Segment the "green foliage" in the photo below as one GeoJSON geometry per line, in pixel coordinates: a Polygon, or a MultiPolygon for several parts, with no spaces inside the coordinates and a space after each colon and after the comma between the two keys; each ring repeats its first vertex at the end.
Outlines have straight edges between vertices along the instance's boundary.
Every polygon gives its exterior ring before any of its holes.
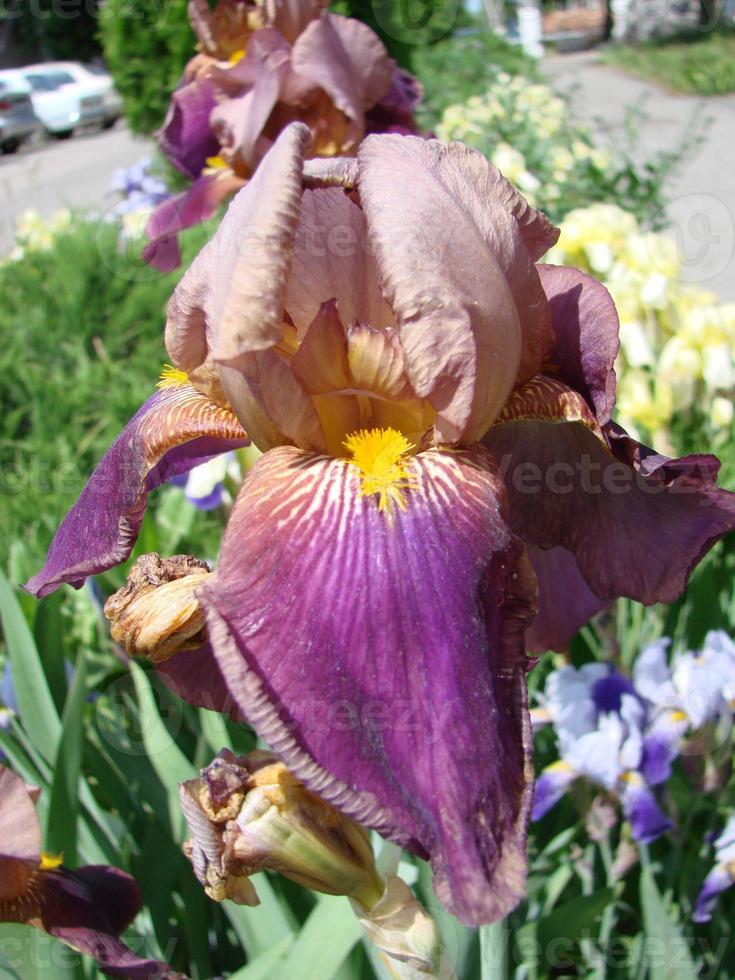
{"type": "Polygon", "coordinates": [[[101,54],[101,48],[98,36],[98,3],[87,0],[67,0],[66,4],[53,0],[21,0],[21,2],[5,4],[0,20],[5,16],[16,23],[18,40],[29,56],[34,57],[36,53],[46,59],[88,61],[101,54]]]}
{"type": "MultiPolygon", "coordinates": [[[[0,469],[3,475],[3,505],[0,515],[0,565],[5,566],[12,540],[21,533],[35,560],[42,556],[58,523],[77,496],[102,453],[153,390],[161,365],[166,359],[162,338],[165,306],[177,276],[163,277],[140,262],[141,242],[133,242],[126,253],[118,250],[118,226],[81,221],[59,236],[49,251],[27,251],[23,259],[0,266],[0,331],[3,337],[3,423],[0,435],[0,469]]],[[[189,257],[202,243],[207,231],[203,227],[188,233],[189,257]]]]}
{"type": "Polygon", "coordinates": [[[505,71],[512,75],[523,74],[530,78],[538,77],[535,61],[524,54],[520,47],[512,45],[486,29],[479,29],[439,40],[435,43],[414,49],[411,68],[425,86],[425,98],[419,114],[421,124],[427,129],[434,129],[447,106],[466,101],[470,97],[485,91],[499,70],[505,71]]]}
{"type": "Polygon", "coordinates": [[[132,132],[150,134],[162,125],[173,89],[177,86],[184,67],[195,52],[195,40],[187,17],[187,0],[167,0],[166,4],[154,0],[107,0],[100,14],[101,36],[106,60],[124,102],[124,111],[132,132]]]}
{"type": "Polygon", "coordinates": [[[735,31],[723,29],[709,32],[697,31],[635,45],[629,45],[607,48],[603,56],[606,63],[622,68],[647,80],[659,83],[673,91],[705,96],[735,92],[735,31]]]}

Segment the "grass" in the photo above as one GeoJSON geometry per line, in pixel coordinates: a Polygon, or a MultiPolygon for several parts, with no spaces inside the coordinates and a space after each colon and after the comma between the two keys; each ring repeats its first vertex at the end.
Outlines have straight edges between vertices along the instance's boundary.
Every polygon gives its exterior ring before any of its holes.
{"type": "Polygon", "coordinates": [[[707,96],[735,92],[735,30],[719,30],[706,34],[695,31],[637,45],[628,45],[607,48],[602,58],[609,64],[623,69],[650,81],[656,82],[673,91],[688,94],[707,96]]]}

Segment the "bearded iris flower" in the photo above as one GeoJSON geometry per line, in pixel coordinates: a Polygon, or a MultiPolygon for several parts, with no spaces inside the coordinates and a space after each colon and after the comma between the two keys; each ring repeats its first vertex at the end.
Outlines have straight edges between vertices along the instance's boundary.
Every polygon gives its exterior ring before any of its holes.
{"type": "Polygon", "coordinates": [[[164,666],[172,686],[187,699],[244,717],[305,786],[349,816],[432,861],[436,894],[457,916],[473,924],[505,916],[524,893],[526,833],[533,795],[530,722],[526,702],[527,650],[564,646],[579,626],[615,596],[626,595],[648,603],[675,598],[703,551],[735,524],[734,497],[716,486],[717,461],[706,455],[671,461],[633,442],[612,423],[618,324],[612,301],[602,286],[577,270],[535,265],[558,233],[482,156],[461,145],[381,134],[365,139],[356,161],[308,161],[310,131],[297,123],[285,130],[182,280],[169,303],[166,342],[174,370],[109,451],[55,537],[44,568],[26,587],[39,596],[126,559],[140,524],[149,489],[202,459],[252,440],[264,453],[245,480],[226,527],[217,567],[193,590],[206,617],[207,642],[169,657],[164,666]]]}
{"type": "Polygon", "coordinates": [[[222,202],[245,184],[280,131],[294,119],[307,123],[312,134],[311,154],[315,157],[353,155],[363,137],[372,132],[418,133],[413,113],[423,94],[417,79],[395,65],[377,35],[363,23],[326,11],[327,0],[269,0],[268,4],[239,0],[220,0],[212,11],[207,0],[192,0],[188,8],[200,51],[188,64],[159,135],[160,146],[173,165],[193,183],[188,190],[161,204],[152,217],[147,230],[151,243],[144,252],[145,260],[165,272],[180,264],[177,233],[214,215],[222,202]]]}
{"type": "Polygon", "coordinates": [[[29,786],[4,766],[0,766],[0,921],[27,924],[43,930],[79,952],[93,957],[107,976],[127,978],[176,977],[166,964],[138,956],[118,938],[138,913],[141,903],[137,885],[129,875],[115,868],[103,866],[88,866],[73,871],[62,866],[62,857],[42,853],[40,826],[34,805],[40,791],[29,786]]]}
{"type": "Polygon", "coordinates": [[[537,781],[532,818],[541,819],[562,797],[578,779],[585,779],[617,796],[634,839],[643,843],[650,843],[671,827],[672,823],[661,810],[650,786],[671,774],[658,774],[658,778],[652,778],[650,770],[647,706],[629,679],[604,664],[590,663],[578,669],[569,666],[553,672],[547,677],[541,712],[552,722],[559,745],[560,759],[545,768],[537,781]]]}

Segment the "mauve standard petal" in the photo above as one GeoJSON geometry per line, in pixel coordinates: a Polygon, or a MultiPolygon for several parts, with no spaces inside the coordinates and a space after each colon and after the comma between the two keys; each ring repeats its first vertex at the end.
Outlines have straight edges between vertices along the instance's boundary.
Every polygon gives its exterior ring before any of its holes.
{"type": "Polygon", "coordinates": [[[607,605],[606,601],[600,599],[592,592],[580,571],[573,553],[562,547],[556,547],[545,550],[528,546],[528,554],[538,580],[538,612],[527,634],[527,649],[534,653],[541,653],[549,650],[564,651],[578,630],[607,605]]]}
{"type": "MultiPolygon", "coordinates": [[[[496,256],[484,237],[469,200],[458,194],[464,172],[455,149],[435,141],[389,135],[367,137],[359,152],[359,190],[386,297],[397,316],[409,380],[418,397],[427,398],[437,411],[436,438],[444,443],[471,442],[479,439],[499,414],[515,382],[521,360],[523,339],[514,297],[496,256]]],[[[490,221],[490,212],[502,213],[500,204],[485,204],[485,220],[490,221]]]]}
{"type": "Polygon", "coordinates": [[[617,430],[613,439],[608,432],[607,443],[586,423],[526,419],[498,424],[490,430],[483,441],[495,457],[508,488],[511,526],[526,542],[541,548],[564,547],[574,553],[579,569],[593,593],[606,601],[623,595],[647,604],[673,601],[684,590],[690,572],[707,550],[735,525],[735,495],[715,486],[717,462],[714,457],[686,457],[675,461],[656,456],[617,430]]]}
{"type": "Polygon", "coordinates": [[[600,426],[609,422],[615,405],[616,378],[614,364],[619,348],[619,320],[612,298],[604,286],[578,269],[548,265],[536,266],[550,306],[555,342],[548,358],[555,373],[568,385],[583,394],[594,408],[600,426]]]}
{"type": "Polygon", "coordinates": [[[249,42],[245,59],[233,70],[251,75],[254,80],[252,88],[240,97],[224,101],[212,112],[212,125],[222,148],[222,154],[228,161],[237,159],[250,172],[254,171],[268,146],[262,140],[262,132],[279,98],[282,86],[289,69],[290,55],[290,46],[274,29],[264,29],[256,33],[249,42]]]}
{"type": "Polygon", "coordinates": [[[534,578],[502,516],[502,487],[482,450],[422,453],[408,464],[417,486],[406,491],[406,511],[379,512],[375,498],[360,496],[357,470],[345,461],[313,456],[287,446],[265,455],[251,471],[228,523],[217,571],[199,597],[207,611],[210,640],[224,678],[242,713],[307,787],[355,818],[432,859],[438,896],[461,918],[471,923],[500,919],[524,894],[525,835],[532,794],[531,737],[526,702],[523,636],[536,599],[534,578]]]}
{"type": "Polygon", "coordinates": [[[329,5],[329,0],[265,0],[266,22],[275,28],[292,44],[306,28],[308,24],[320,15],[321,11],[329,5]]]}
{"type": "Polygon", "coordinates": [[[294,44],[292,54],[292,66],[296,73],[317,82],[329,96],[337,108],[351,120],[354,126],[353,139],[359,139],[363,133],[365,112],[387,94],[390,88],[394,65],[378,36],[366,25],[357,20],[326,12],[317,20],[310,23],[294,44]]]}
{"type": "Polygon", "coordinates": [[[157,135],[160,148],[175,168],[192,180],[199,178],[208,158],[219,154],[219,145],[210,125],[210,116],[216,104],[214,87],[208,80],[197,80],[182,86],[174,92],[163,126],[157,135]]]}
{"type": "Polygon", "coordinates": [[[375,133],[397,133],[405,135],[420,135],[420,130],[413,113],[423,98],[423,86],[412,74],[397,67],[393,73],[390,87],[386,95],[366,113],[365,122],[366,134],[375,133]]]}
{"type": "Polygon", "coordinates": [[[107,866],[89,866],[73,871],[63,868],[54,871],[42,872],[40,878],[38,924],[47,932],[83,954],[93,957],[107,976],[125,978],[159,978],[176,976],[168,965],[154,959],[139,956],[121,941],[119,936],[131,923],[141,906],[140,894],[133,878],[121,871],[107,866]]]}
{"type": "Polygon", "coordinates": [[[396,319],[380,290],[377,267],[370,247],[363,211],[340,189],[336,187],[304,191],[286,297],[286,308],[300,335],[304,334],[319,312],[324,303],[334,298],[342,323],[347,327],[359,322],[380,328],[394,324],[396,319]]]}
{"type": "Polygon", "coordinates": [[[225,363],[235,361],[244,353],[270,348],[281,339],[286,282],[291,260],[292,241],[299,221],[302,162],[310,142],[309,130],[303,124],[293,124],[283,131],[249,183],[235,198],[213,238],[198,255],[177,287],[169,303],[166,330],[166,345],[173,362],[183,370],[191,370],[200,364],[209,349],[214,359],[225,363]]]}
{"type": "Polygon", "coordinates": [[[243,185],[243,180],[229,171],[219,171],[201,176],[186,190],[162,202],[152,213],[145,230],[149,243],[144,249],[143,258],[150,265],[166,274],[180,265],[181,257],[177,235],[182,231],[213,217],[224,200],[243,185]]]}
{"type": "Polygon", "coordinates": [[[26,583],[26,590],[38,597],[45,596],[66,582],[79,589],[88,576],[102,572],[124,561],[130,555],[143,519],[149,492],[173,476],[186,471],[217,454],[247,445],[249,440],[236,418],[230,411],[217,405],[189,385],[161,389],[145,403],[103,457],[79,498],[58,529],[49,550],[43,569],[26,583]]]}

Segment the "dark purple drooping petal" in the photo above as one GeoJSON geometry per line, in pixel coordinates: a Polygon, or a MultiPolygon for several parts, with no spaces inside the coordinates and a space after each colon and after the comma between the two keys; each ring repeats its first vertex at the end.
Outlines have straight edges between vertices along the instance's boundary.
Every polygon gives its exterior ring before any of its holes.
{"type": "Polygon", "coordinates": [[[135,979],[175,976],[168,965],[149,957],[138,955],[120,940],[119,936],[130,924],[142,905],[136,882],[124,872],[105,866],[88,866],[73,872],[64,868],[40,873],[39,906],[40,925],[47,932],[83,954],[93,957],[107,976],[135,979]]]}
{"type": "Polygon", "coordinates": [[[566,650],[576,632],[607,605],[606,601],[598,598],[592,591],[580,572],[574,554],[561,546],[543,550],[528,545],[527,551],[538,580],[538,612],[527,634],[527,649],[535,654],[551,650],[566,650]]]}
{"type": "Polygon", "coordinates": [[[173,166],[191,180],[198,179],[208,159],[219,154],[219,145],[210,124],[210,117],[216,103],[214,86],[207,80],[195,80],[180,87],[173,95],[163,127],[158,133],[159,145],[173,166]]]}
{"type": "Polygon", "coordinates": [[[156,664],[156,669],[167,686],[178,696],[196,706],[230,716],[235,721],[244,721],[233,696],[229,691],[221,670],[209,643],[197,649],[182,651],[169,659],[156,664]]]}
{"type": "MultiPolygon", "coordinates": [[[[357,470],[347,462],[281,447],[266,454],[251,472],[230,518],[215,576],[201,591],[215,657],[239,710],[306,785],[349,815],[431,858],[439,897],[467,922],[486,922],[502,917],[524,894],[525,836],[532,791],[531,736],[526,704],[523,635],[532,613],[536,583],[501,515],[500,486],[483,452],[423,453],[409,463],[416,485],[405,490],[406,510],[379,511],[376,497],[360,495],[357,470]]],[[[191,696],[197,698],[204,674],[194,676],[191,696]]]]}
{"type": "Polygon", "coordinates": [[[55,535],[42,570],[26,584],[26,590],[38,597],[46,596],[64,582],[80,587],[88,576],[102,572],[125,560],[130,555],[144,516],[149,492],[167,480],[220,453],[247,445],[248,439],[232,412],[212,402],[189,384],[161,389],[145,403],[109,449],[55,535]]]}
{"type": "Polygon", "coordinates": [[[613,300],[608,291],[601,283],[577,269],[542,264],[537,267],[549,304],[556,339],[549,356],[549,370],[555,374],[566,384],[583,395],[595,410],[598,423],[603,425],[610,421],[615,403],[616,378],[614,364],[619,348],[619,321],[613,300]]]}
{"type": "Polygon", "coordinates": [[[692,569],[714,543],[735,526],[735,495],[718,487],[714,481],[718,466],[716,458],[692,456],[673,461],[656,455],[628,438],[621,430],[608,428],[605,442],[587,423],[523,419],[496,424],[482,441],[492,451],[508,488],[511,526],[526,542],[541,548],[564,547],[574,554],[580,571],[592,592],[605,601],[623,595],[647,604],[674,601],[683,590],[692,569]]]}

